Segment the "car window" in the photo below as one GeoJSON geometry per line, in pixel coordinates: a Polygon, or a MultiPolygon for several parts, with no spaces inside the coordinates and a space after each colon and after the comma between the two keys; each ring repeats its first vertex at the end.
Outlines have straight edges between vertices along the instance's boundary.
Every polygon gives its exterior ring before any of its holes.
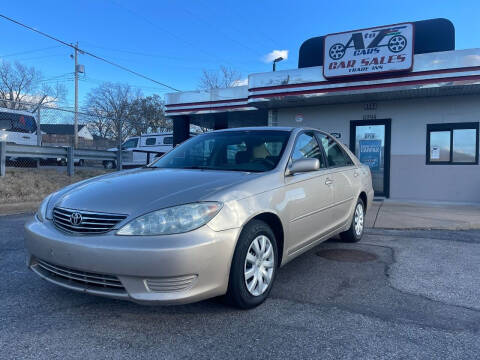
{"type": "Polygon", "coordinates": [[[122,148],[123,149],[136,148],[138,143],[138,138],[134,138],[127,140],[123,143],[122,148]]]}
{"type": "Polygon", "coordinates": [[[1,119],[0,117],[0,130],[9,131],[11,130],[11,121],[8,119],[1,119]]]}
{"type": "MultiPolygon", "coordinates": [[[[199,167],[204,167],[208,166],[211,161],[212,156],[212,152],[215,144],[213,140],[211,139],[203,142],[199,142],[190,147],[183,152],[176,152],[175,157],[171,159],[171,165],[187,163],[188,165],[193,164],[192,166],[199,167]]],[[[179,147],[175,148],[179,150],[179,147]]]]}
{"type": "Polygon", "coordinates": [[[352,161],[348,155],[343,151],[338,143],[332,138],[324,134],[318,134],[318,138],[319,138],[326,156],[328,163],[329,167],[337,167],[353,165],[352,161]]]}
{"type": "Polygon", "coordinates": [[[156,138],[154,137],[150,137],[152,138],[147,138],[145,142],[145,145],[150,146],[155,145],[156,143],[156,138]]]}
{"type": "Polygon", "coordinates": [[[226,153],[227,163],[231,164],[235,164],[237,157],[238,152],[243,152],[247,150],[246,142],[242,141],[240,143],[236,144],[230,144],[226,146],[226,153]]]}
{"type": "Polygon", "coordinates": [[[150,166],[166,168],[185,168],[238,171],[258,172],[269,171],[276,167],[282,156],[283,152],[290,137],[290,132],[273,130],[238,130],[203,134],[194,137],[175,148],[150,166]]]}
{"type": "Polygon", "coordinates": [[[317,158],[320,162],[320,168],[325,168],[326,166],[325,162],[322,155],[317,141],[313,134],[307,133],[301,133],[297,138],[294,148],[292,152],[291,159],[294,161],[301,159],[312,158],[317,158]]]}
{"type": "Polygon", "coordinates": [[[25,123],[25,127],[27,131],[31,133],[35,133],[37,131],[37,127],[36,122],[34,118],[30,116],[24,116],[25,123]]]}
{"type": "Polygon", "coordinates": [[[4,130],[9,131],[25,133],[35,133],[37,129],[35,118],[32,116],[14,113],[0,112],[0,130],[4,130]]]}
{"type": "Polygon", "coordinates": [[[166,136],[168,137],[164,137],[163,140],[163,144],[166,145],[172,145],[173,143],[173,136],[166,136]]]}

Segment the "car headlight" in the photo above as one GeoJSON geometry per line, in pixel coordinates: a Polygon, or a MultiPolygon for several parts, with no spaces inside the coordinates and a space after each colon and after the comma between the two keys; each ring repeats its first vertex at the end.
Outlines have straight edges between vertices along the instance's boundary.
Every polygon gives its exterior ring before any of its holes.
{"type": "Polygon", "coordinates": [[[39,221],[44,222],[46,215],[48,204],[52,196],[52,194],[51,194],[44,199],[40,205],[36,213],[36,217],[37,217],[39,221]]]}
{"type": "Polygon", "coordinates": [[[196,229],[208,223],[219,212],[222,207],[222,203],[212,202],[199,202],[167,208],[152,212],[141,216],[133,220],[121,228],[116,235],[162,235],[182,233],[196,229]]]}

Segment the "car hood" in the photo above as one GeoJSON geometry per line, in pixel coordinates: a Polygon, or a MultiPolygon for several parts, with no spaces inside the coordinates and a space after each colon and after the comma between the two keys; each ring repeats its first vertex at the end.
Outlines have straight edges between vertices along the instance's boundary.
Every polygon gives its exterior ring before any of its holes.
{"type": "Polygon", "coordinates": [[[143,168],[106,175],[82,182],[66,189],[55,201],[55,206],[81,210],[134,215],[171,206],[204,200],[220,200],[214,195],[230,187],[259,176],[258,174],[239,172],[200,170],[143,168]]]}

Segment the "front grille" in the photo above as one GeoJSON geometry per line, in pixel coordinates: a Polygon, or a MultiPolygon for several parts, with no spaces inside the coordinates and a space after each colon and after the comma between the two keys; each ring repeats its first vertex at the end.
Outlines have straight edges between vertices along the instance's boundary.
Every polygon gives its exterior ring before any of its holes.
{"type": "Polygon", "coordinates": [[[197,279],[198,275],[189,275],[173,277],[158,278],[152,279],[146,279],[145,283],[148,289],[153,292],[172,292],[186,290],[190,288],[197,279]]]}
{"type": "Polygon", "coordinates": [[[55,207],[53,211],[53,219],[55,226],[61,230],[71,233],[82,234],[101,234],[109,231],[117,224],[126,218],[126,215],[117,214],[101,213],[85,211],[55,207]],[[81,220],[76,222],[72,221],[72,216],[75,216],[81,220]]]}
{"type": "Polygon", "coordinates": [[[109,275],[93,273],[76,270],[66,267],[52,264],[43,260],[36,259],[38,269],[39,267],[43,275],[53,280],[56,280],[65,283],[79,286],[83,288],[108,289],[116,291],[123,290],[124,292],[124,287],[117,277],[113,275],[109,275]]]}

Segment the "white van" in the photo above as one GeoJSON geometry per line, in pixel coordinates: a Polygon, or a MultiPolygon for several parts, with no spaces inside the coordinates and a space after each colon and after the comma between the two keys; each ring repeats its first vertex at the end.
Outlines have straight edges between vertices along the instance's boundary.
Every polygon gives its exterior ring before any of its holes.
{"type": "Polygon", "coordinates": [[[25,145],[37,145],[37,126],[35,116],[31,113],[24,111],[1,108],[0,111],[0,141],[6,141],[7,143],[25,145]]]}
{"type": "MultiPolygon", "coordinates": [[[[130,166],[141,166],[147,164],[147,151],[153,151],[149,158],[152,162],[154,158],[160,156],[169,151],[173,148],[173,133],[170,132],[163,133],[143,134],[140,136],[128,137],[122,145],[122,151],[131,152],[127,158],[123,160],[122,165],[127,167],[130,166]],[[142,150],[140,151],[133,151],[135,150],[142,150]]],[[[113,161],[103,161],[104,167],[108,169],[116,167],[116,163],[113,161]]],[[[108,151],[117,151],[117,148],[112,148],[108,151]]],[[[192,133],[189,135],[192,136],[196,134],[192,133]]]]}

